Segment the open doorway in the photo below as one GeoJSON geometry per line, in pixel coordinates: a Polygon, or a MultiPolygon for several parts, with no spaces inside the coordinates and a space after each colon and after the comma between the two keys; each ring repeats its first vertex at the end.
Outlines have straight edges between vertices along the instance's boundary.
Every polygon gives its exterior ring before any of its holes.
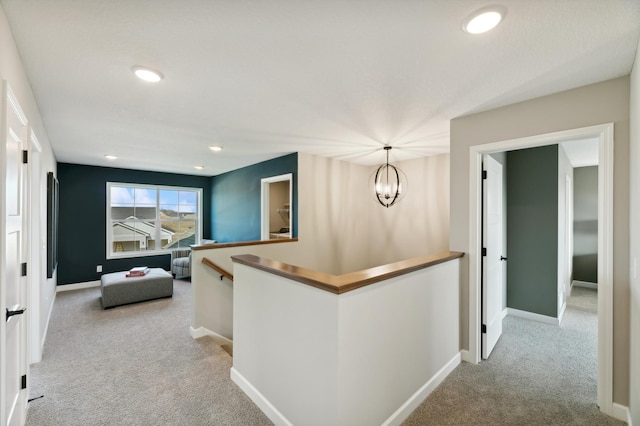
{"type": "Polygon", "coordinates": [[[484,154],[557,144],[564,141],[593,138],[598,140],[599,153],[598,190],[598,281],[599,285],[598,304],[598,389],[597,404],[605,414],[613,415],[612,375],[613,307],[612,301],[613,293],[613,271],[612,258],[613,236],[613,123],[566,131],[475,146],[470,147],[470,232],[469,236],[470,246],[469,261],[470,265],[469,288],[469,353],[467,359],[472,362],[479,362],[481,354],[480,346],[481,326],[481,240],[481,185],[482,177],[481,172],[482,158],[484,154]]]}
{"type": "Polygon", "coordinates": [[[264,240],[286,238],[292,238],[293,221],[292,208],[292,174],[285,174],[261,179],[261,239],[264,240]]]}

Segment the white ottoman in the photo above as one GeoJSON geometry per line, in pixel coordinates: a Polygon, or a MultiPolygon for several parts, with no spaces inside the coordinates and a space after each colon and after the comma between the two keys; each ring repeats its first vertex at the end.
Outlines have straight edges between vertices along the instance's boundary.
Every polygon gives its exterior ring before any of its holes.
{"type": "Polygon", "coordinates": [[[127,271],[105,274],[101,276],[101,283],[102,305],[104,309],[126,304],[161,298],[172,297],[173,291],[173,278],[171,274],[161,268],[151,268],[146,275],[139,277],[126,277],[127,271]]]}

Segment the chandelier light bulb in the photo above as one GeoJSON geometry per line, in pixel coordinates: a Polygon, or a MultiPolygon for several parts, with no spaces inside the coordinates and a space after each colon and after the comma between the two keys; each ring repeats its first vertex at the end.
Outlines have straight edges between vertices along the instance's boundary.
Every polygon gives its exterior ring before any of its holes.
{"type": "Polygon", "coordinates": [[[387,208],[401,200],[404,195],[403,189],[406,189],[407,182],[406,175],[397,167],[389,163],[389,151],[393,148],[385,145],[384,149],[386,152],[386,163],[379,166],[371,176],[371,183],[372,191],[378,203],[387,208]]]}

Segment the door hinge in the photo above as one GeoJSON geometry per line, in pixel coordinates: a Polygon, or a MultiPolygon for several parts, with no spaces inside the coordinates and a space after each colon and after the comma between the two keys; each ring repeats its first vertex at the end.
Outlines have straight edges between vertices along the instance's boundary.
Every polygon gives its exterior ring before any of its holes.
{"type": "Polygon", "coordinates": [[[487,179],[487,172],[488,171],[484,170],[482,172],[482,177],[483,181],[485,179],[487,179]]]}
{"type": "Polygon", "coordinates": [[[484,334],[488,333],[487,332],[487,328],[485,324],[482,324],[481,327],[481,332],[484,334]]]}
{"type": "Polygon", "coordinates": [[[27,263],[25,262],[21,264],[21,276],[23,277],[27,276],[27,263]]]}
{"type": "Polygon", "coordinates": [[[23,164],[27,164],[28,162],[28,152],[27,150],[23,150],[23,156],[22,160],[23,164]]]}
{"type": "Polygon", "coordinates": [[[25,375],[23,375],[21,379],[21,389],[23,390],[27,388],[27,376],[25,375]]]}
{"type": "Polygon", "coordinates": [[[482,256],[486,256],[487,254],[487,249],[483,247],[481,251],[482,255],[482,256]]]}

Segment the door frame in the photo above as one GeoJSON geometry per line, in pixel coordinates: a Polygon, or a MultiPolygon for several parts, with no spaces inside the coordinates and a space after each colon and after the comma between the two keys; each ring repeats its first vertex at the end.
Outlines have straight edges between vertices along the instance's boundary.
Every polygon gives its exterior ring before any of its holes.
{"type": "Polygon", "coordinates": [[[293,222],[293,174],[291,173],[274,176],[261,179],[261,240],[269,240],[269,216],[270,218],[269,210],[270,204],[269,189],[269,185],[276,182],[289,181],[290,231],[290,235],[293,236],[294,223],[293,222]]]}
{"type": "Polygon", "coordinates": [[[482,261],[481,308],[481,324],[486,325],[486,332],[481,334],[480,345],[482,359],[489,359],[490,354],[501,337],[503,328],[504,308],[505,302],[502,300],[505,286],[505,279],[502,259],[505,254],[504,237],[506,218],[504,214],[504,191],[503,164],[498,161],[490,155],[482,155],[482,170],[483,176],[481,184],[483,187],[481,204],[482,212],[482,237],[481,246],[487,252],[482,257],[482,261]],[[500,221],[497,227],[492,229],[499,232],[499,250],[495,250],[493,240],[489,242],[490,234],[489,229],[490,221],[489,200],[493,198],[492,183],[497,183],[499,187],[498,191],[500,202],[500,221]],[[497,262],[496,271],[499,275],[499,293],[498,297],[499,307],[498,319],[494,321],[499,321],[499,324],[494,324],[488,316],[489,306],[487,301],[493,299],[483,295],[490,294],[490,263],[497,262]],[[491,170],[494,166],[499,168],[500,174],[499,181],[493,180],[491,170]],[[495,333],[498,328],[499,333],[495,333]],[[493,341],[496,334],[497,338],[493,341]]]}
{"type": "Polygon", "coordinates": [[[473,363],[480,363],[481,301],[480,285],[481,281],[481,233],[482,229],[481,216],[482,155],[505,151],[558,144],[562,142],[596,137],[599,141],[598,196],[598,351],[597,402],[602,412],[616,418],[621,418],[614,413],[613,394],[613,222],[614,126],[612,122],[598,125],[502,141],[480,145],[471,146],[469,160],[470,185],[469,214],[469,318],[468,353],[464,360],[473,363]]]}
{"type": "MultiPolygon", "coordinates": [[[[29,150],[29,135],[30,129],[28,120],[7,80],[2,80],[2,96],[0,112],[0,131],[5,145],[8,132],[8,110],[12,108],[26,129],[24,142],[22,146],[22,150],[29,150]]],[[[28,180],[28,168],[24,167],[21,171],[22,175],[21,192],[20,196],[22,221],[21,228],[21,258],[28,262],[29,238],[29,231],[28,220],[29,216],[28,205],[29,189],[27,184],[28,180]]],[[[7,400],[6,389],[6,348],[4,344],[6,340],[6,323],[3,309],[0,321],[0,369],[0,425],[4,425],[7,416],[6,407],[7,400]]],[[[7,165],[6,146],[0,149],[0,205],[0,235],[6,236],[7,227],[6,216],[6,183],[7,165]]],[[[28,338],[29,316],[25,315],[22,323],[20,339],[20,351],[18,363],[20,372],[29,377],[29,345],[28,338]]],[[[20,425],[26,421],[28,386],[20,391],[18,404],[15,408],[19,410],[15,417],[20,425]]],[[[23,307],[31,309],[28,292],[29,277],[25,276],[22,280],[20,292],[23,307]]],[[[6,247],[4,241],[0,246],[0,271],[6,271],[6,247]]],[[[7,283],[4,273],[0,273],[0,300],[4,300],[7,283]]]]}

